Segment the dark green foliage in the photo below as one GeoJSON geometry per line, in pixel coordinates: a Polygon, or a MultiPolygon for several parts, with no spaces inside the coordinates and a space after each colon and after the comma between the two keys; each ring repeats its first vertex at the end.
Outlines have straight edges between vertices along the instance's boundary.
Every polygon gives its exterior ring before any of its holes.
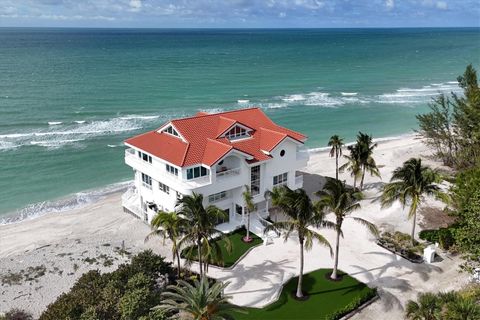
{"type": "Polygon", "coordinates": [[[159,303],[161,289],[156,286],[156,280],[162,275],[171,275],[173,271],[170,263],[165,262],[163,257],[153,254],[149,249],[133,257],[131,263],[121,265],[117,270],[110,273],[101,274],[97,271],[90,271],[81,276],[69,292],[61,295],[54,303],[50,304],[40,318],[42,320],[73,319],[89,320],[98,319],[138,319],[144,317],[145,320],[162,319],[159,314],[151,314],[150,309],[159,303]]]}
{"type": "Polygon", "coordinates": [[[0,320],[33,320],[33,316],[29,313],[25,311],[18,309],[14,308],[16,309],[11,309],[10,311],[6,312],[4,316],[0,316],[0,320]]]}
{"type": "Polygon", "coordinates": [[[447,228],[434,229],[428,230],[424,230],[420,231],[419,235],[420,239],[428,241],[434,243],[439,243],[440,248],[447,250],[455,243],[452,231],[455,227],[449,227],[447,228]]]}

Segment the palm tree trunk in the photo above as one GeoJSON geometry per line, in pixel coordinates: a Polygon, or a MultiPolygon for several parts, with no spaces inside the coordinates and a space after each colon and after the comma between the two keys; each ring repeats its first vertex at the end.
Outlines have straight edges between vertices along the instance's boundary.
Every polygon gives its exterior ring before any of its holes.
{"type": "Polygon", "coordinates": [[[304,258],[304,243],[303,239],[300,238],[299,240],[300,244],[300,269],[297,287],[296,297],[299,298],[303,298],[302,286],[303,278],[304,258]]]}
{"type": "Polygon", "coordinates": [[[335,250],[334,266],[333,271],[331,275],[331,279],[335,280],[337,279],[338,267],[339,250],[340,232],[341,231],[340,227],[337,227],[336,243],[335,250]]]}
{"type": "Polygon", "coordinates": [[[336,151],[336,180],[338,180],[339,169],[338,168],[338,151],[336,151]]]}
{"type": "Polygon", "coordinates": [[[246,240],[249,240],[250,238],[250,233],[249,229],[250,227],[250,212],[251,211],[247,210],[247,227],[246,240]]]}
{"type": "Polygon", "coordinates": [[[198,256],[199,270],[200,276],[203,277],[203,271],[202,254],[201,245],[201,241],[199,238],[197,241],[197,252],[198,256]]]}
{"type": "Polygon", "coordinates": [[[414,237],[415,233],[416,219],[416,211],[415,211],[413,216],[412,223],[411,239],[411,243],[413,247],[414,245],[414,241],[415,241],[414,237]]]}
{"type": "Polygon", "coordinates": [[[364,181],[365,171],[365,167],[363,167],[362,171],[362,175],[360,185],[360,189],[362,192],[363,188],[364,181]]]}
{"type": "Polygon", "coordinates": [[[181,267],[180,256],[179,251],[177,248],[176,252],[177,266],[178,264],[177,268],[178,270],[177,269],[178,278],[180,278],[181,274],[181,267]]]}
{"type": "Polygon", "coordinates": [[[355,174],[354,179],[353,187],[355,191],[356,188],[357,176],[355,174]]]}

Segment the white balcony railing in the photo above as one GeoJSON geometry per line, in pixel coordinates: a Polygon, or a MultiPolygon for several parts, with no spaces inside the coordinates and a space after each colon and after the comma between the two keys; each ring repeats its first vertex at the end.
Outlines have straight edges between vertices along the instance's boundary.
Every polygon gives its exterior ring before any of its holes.
{"type": "Polygon", "coordinates": [[[241,174],[240,173],[241,168],[232,168],[234,169],[230,169],[223,171],[217,172],[216,175],[217,178],[222,178],[237,175],[241,174]]]}

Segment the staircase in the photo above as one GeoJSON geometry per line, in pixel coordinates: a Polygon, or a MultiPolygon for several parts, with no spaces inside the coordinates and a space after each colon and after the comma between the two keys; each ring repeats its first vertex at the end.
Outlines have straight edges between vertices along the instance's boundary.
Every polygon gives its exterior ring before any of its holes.
{"type": "Polygon", "coordinates": [[[270,231],[266,234],[264,234],[265,225],[271,225],[271,222],[270,222],[266,220],[262,216],[262,212],[264,215],[267,211],[258,211],[250,214],[250,226],[249,230],[256,235],[264,240],[264,243],[270,242],[273,238],[277,238],[280,236],[274,231],[270,231]]]}

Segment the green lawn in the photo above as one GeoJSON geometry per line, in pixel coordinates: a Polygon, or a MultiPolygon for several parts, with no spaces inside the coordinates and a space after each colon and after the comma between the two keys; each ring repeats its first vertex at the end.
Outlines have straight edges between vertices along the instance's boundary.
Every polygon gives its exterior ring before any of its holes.
{"type": "MultiPolygon", "coordinates": [[[[228,253],[225,246],[224,240],[216,240],[220,245],[222,254],[224,259],[224,264],[220,265],[212,261],[211,264],[223,267],[230,267],[234,265],[241,256],[249,249],[262,243],[263,240],[252,233],[249,234],[253,238],[253,242],[247,243],[243,242],[242,239],[246,234],[246,228],[241,228],[227,235],[232,245],[232,252],[228,253]]],[[[187,249],[183,249],[181,255],[184,259],[187,249]]],[[[194,247],[193,252],[195,257],[197,251],[194,247]]]]}
{"type": "Polygon", "coordinates": [[[291,296],[291,292],[296,290],[297,282],[298,277],[291,279],[284,287],[278,301],[262,309],[252,308],[246,308],[249,314],[244,314],[234,313],[235,320],[240,320],[244,319],[253,320],[286,319],[294,320],[299,319],[305,320],[310,319],[320,320],[329,319],[338,319],[341,317],[340,313],[346,314],[374,296],[376,291],[369,288],[364,284],[345,274],[342,281],[336,282],[330,281],[325,278],[325,274],[330,274],[332,269],[319,269],[304,276],[304,291],[308,293],[309,299],[305,301],[297,301],[291,296]]]}

